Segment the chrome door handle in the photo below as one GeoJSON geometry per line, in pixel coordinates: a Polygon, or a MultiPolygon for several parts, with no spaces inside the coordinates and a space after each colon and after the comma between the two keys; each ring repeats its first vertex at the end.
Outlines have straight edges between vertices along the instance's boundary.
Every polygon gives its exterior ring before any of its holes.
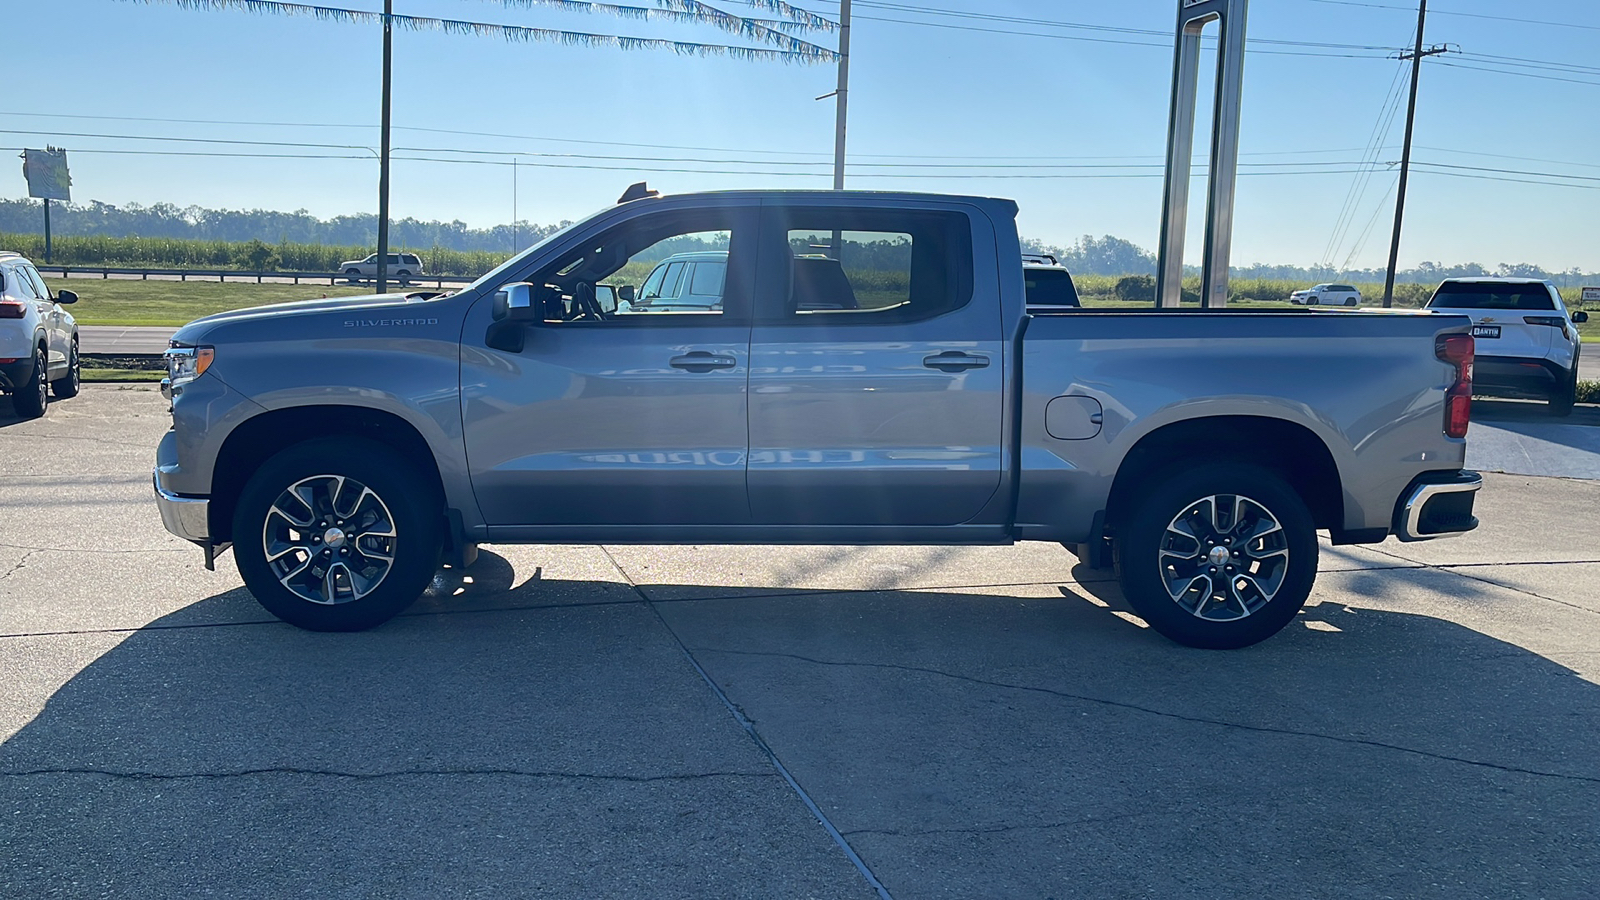
{"type": "Polygon", "coordinates": [[[736,368],[738,360],[733,356],[717,355],[702,351],[696,351],[685,355],[672,358],[669,364],[673,367],[697,373],[704,373],[716,370],[736,368]]]}
{"type": "Polygon", "coordinates": [[[990,363],[989,358],[982,356],[977,356],[955,351],[946,351],[939,354],[925,357],[923,361],[924,366],[947,372],[954,372],[966,369],[987,367],[990,363]]]}

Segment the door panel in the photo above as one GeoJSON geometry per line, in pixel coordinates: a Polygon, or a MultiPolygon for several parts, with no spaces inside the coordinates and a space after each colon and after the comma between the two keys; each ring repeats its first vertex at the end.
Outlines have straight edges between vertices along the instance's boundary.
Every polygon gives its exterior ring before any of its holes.
{"type": "MultiPolygon", "coordinates": [[[[483,346],[464,346],[462,366],[465,428],[475,493],[488,524],[733,524],[749,521],[744,481],[747,432],[745,409],[749,325],[676,327],[653,324],[642,327],[550,328],[529,326],[522,353],[508,353],[483,346]],[[681,357],[706,360],[710,365],[672,364],[681,357]]],[[[488,302],[479,302],[467,320],[467,334],[481,336],[489,325],[488,302]]]]}
{"type": "Polygon", "coordinates": [[[1004,351],[995,326],[992,341],[949,340],[962,332],[955,323],[936,320],[915,326],[856,326],[820,334],[807,328],[757,326],[752,335],[749,489],[753,514],[762,523],[943,525],[963,523],[978,513],[1000,486],[1004,351]],[[989,360],[987,367],[945,372],[925,365],[925,359],[953,350],[989,360]]]}
{"type": "Polygon", "coordinates": [[[1001,486],[1005,361],[996,285],[972,285],[971,240],[965,215],[846,210],[835,221],[815,210],[770,210],[763,222],[763,261],[751,347],[749,488],[752,513],[758,523],[861,525],[953,525],[973,519],[1001,486]],[[959,239],[944,237],[951,216],[961,225],[959,239]]]}
{"type": "Polygon", "coordinates": [[[574,236],[567,251],[554,251],[537,271],[518,276],[531,283],[538,323],[495,325],[521,329],[521,352],[489,347],[493,300],[483,296],[469,312],[463,330],[462,399],[468,463],[479,507],[489,525],[736,525],[750,522],[745,473],[748,446],[749,304],[754,285],[753,243],[758,220],[754,206],[650,212],[592,235],[574,236]],[[729,273],[720,304],[686,311],[641,304],[597,312],[581,298],[598,284],[618,291],[663,262],[682,276],[684,259],[700,255],[726,259],[729,273]]]}

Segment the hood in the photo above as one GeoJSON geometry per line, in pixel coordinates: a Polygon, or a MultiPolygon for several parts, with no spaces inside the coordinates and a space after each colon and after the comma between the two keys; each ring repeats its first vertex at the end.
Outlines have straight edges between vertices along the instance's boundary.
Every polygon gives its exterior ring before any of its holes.
{"type": "Polygon", "coordinates": [[[219,324],[258,320],[267,320],[330,312],[345,312],[360,309],[400,306],[422,300],[411,300],[407,294],[375,294],[359,296],[298,301],[247,308],[214,314],[192,321],[177,331],[172,338],[175,342],[186,344],[197,343],[204,334],[219,324]]]}

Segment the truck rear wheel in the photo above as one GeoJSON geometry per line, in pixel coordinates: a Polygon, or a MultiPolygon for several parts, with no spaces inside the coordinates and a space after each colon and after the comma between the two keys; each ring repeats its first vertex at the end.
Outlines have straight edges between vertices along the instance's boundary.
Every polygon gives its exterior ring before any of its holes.
{"type": "Polygon", "coordinates": [[[438,499],[416,467],[385,446],[363,439],[331,438],[311,441],[284,450],[263,464],[242,490],[233,519],[235,561],[247,586],[263,607],[285,622],[314,631],[357,631],[377,626],[401,612],[419,597],[437,570],[442,540],[438,499]]]}
{"type": "Polygon", "coordinates": [[[1280,477],[1261,467],[1241,464],[1211,464],[1162,480],[1135,502],[1117,529],[1116,550],[1120,584],[1130,605],[1156,631],[1182,645],[1210,649],[1233,649],[1252,645],[1277,633],[1294,619],[1308,597],[1315,578],[1318,554],[1314,523],[1304,501],[1280,477]]]}

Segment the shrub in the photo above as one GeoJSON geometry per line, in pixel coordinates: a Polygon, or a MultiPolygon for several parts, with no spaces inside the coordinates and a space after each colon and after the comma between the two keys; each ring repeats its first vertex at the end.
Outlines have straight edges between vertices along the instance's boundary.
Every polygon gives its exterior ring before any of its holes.
{"type": "Polygon", "coordinates": [[[1585,403],[1600,404],[1600,381],[1580,381],[1577,386],[1576,397],[1578,403],[1585,403]]]}
{"type": "Polygon", "coordinates": [[[1113,293],[1117,300],[1124,303],[1155,303],[1156,282],[1152,276],[1144,275],[1133,275],[1120,278],[1114,286],[1113,293]]]}
{"type": "Polygon", "coordinates": [[[254,240],[235,247],[233,253],[233,262],[247,271],[263,272],[268,271],[275,271],[280,261],[280,256],[276,249],[258,240],[254,240]]]}

